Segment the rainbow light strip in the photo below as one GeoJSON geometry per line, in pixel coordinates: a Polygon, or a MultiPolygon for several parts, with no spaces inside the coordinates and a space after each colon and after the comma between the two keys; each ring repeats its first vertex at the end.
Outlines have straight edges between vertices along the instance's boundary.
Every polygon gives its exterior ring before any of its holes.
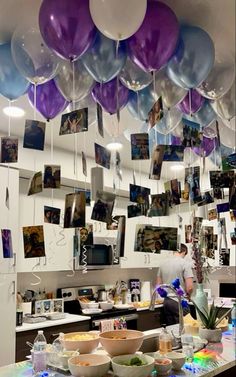
{"type": "Polygon", "coordinates": [[[210,362],[214,361],[214,363],[217,359],[217,357],[218,353],[216,351],[205,349],[202,350],[194,354],[194,363],[198,364],[202,366],[203,366],[210,362]]]}
{"type": "Polygon", "coordinates": [[[32,372],[32,368],[31,363],[25,362],[26,361],[5,367],[0,368],[0,377],[32,377],[33,373],[32,372]]]}

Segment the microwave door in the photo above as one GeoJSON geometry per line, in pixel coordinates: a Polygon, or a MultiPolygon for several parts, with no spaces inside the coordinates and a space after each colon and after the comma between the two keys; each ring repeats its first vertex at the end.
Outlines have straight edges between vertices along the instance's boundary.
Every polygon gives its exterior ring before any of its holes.
{"type": "Polygon", "coordinates": [[[80,256],[80,262],[82,266],[86,263],[88,267],[91,266],[99,266],[103,267],[105,266],[109,266],[113,264],[113,255],[112,246],[102,245],[98,244],[100,245],[88,245],[86,246],[86,250],[83,249],[80,256]]]}

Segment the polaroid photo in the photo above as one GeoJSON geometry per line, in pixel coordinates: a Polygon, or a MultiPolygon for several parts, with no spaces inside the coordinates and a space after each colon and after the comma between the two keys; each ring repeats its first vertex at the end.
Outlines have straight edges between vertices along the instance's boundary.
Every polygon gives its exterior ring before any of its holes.
{"type": "Polygon", "coordinates": [[[199,237],[202,225],[203,219],[202,217],[194,217],[193,220],[193,233],[192,231],[193,240],[194,242],[199,240],[199,237]]]}
{"type": "Polygon", "coordinates": [[[165,192],[167,195],[168,200],[169,204],[169,207],[172,208],[173,206],[172,190],[171,189],[171,181],[166,181],[168,182],[164,182],[164,188],[165,192]]]}
{"type": "Polygon", "coordinates": [[[224,189],[222,188],[217,187],[213,188],[213,197],[218,200],[220,199],[224,199],[224,189]]]}
{"type": "Polygon", "coordinates": [[[85,177],[87,177],[87,162],[85,153],[82,151],[81,155],[82,157],[82,170],[85,177]]]}
{"type": "Polygon", "coordinates": [[[91,202],[91,191],[89,190],[79,189],[75,188],[75,192],[78,193],[83,192],[85,195],[85,200],[86,206],[90,206],[91,202]]]}
{"type": "Polygon", "coordinates": [[[211,191],[207,191],[201,194],[202,198],[202,200],[196,204],[199,206],[201,206],[209,204],[214,202],[214,199],[213,190],[209,190],[211,191]]]}
{"type": "Polygon", "coordinates": [[[65,202],[64,223],[64,228],[73,228],[84,227],[85,225],[85,207],[86,205],[85,192],[81,191],[79,192],[71,193],[66,195],[65,198],[65,202]]]}
{"type": "Polygon", "coordinates": [[[96,198],[94,206],[92,212],[91,219],[98,221],[104,222],[109,224],[111,222],[113,209],[115,200],[115,194],[102,191],[103,190],[98,190],[96,194],[96,198]]]}
{"type": "Polygon", "coordinates": [[[23,148],[25,148],[39,150],[43,151],[44,149],[45,137],[45,133],[46,123],[44,122],[39,121],[35,120],[26,120],[25,123],[25,127],[23,143],[23,148]]]}
{"type": "Polygon", "coordinates": [[[29,183],[28,196],[36,194],[42,192],[43,188],[42,177],[42,171],[35,173],[31,179],[29,183]]]}
{"type": "Polygon", "coordinates": [[[161,253],[161,250],[170,250],[177,251],[177,228],[167,227],[159,227],[148,225],[136,225],[135,251],[147,252],[159,254],[161,253]]]}
{"type": "Polygon", "coordinates": [[[185,225],[185,243],[192,243],[192,225],[185,225]]]}
{"type": "Polygon", "coordinates": [[[230,264],[230,249],[222,248],[220,251],[219,255],[220,261],[220,265],[227,266],[231,265],[230,264]]]}
{"type": "Polygon", "coordinates": [[[211,257],[214,250],[213,239],[214,227],[212,226],[202,226],[200,236],[200,246],[203,253],[205,257],[211,257]]]}
{"type": "Polygon", "coordinates": [[[80,249],[80,253],[81,252],[84,245],[93,245],[94,242],[93,237],[93,224],[89,223],[85,223],[87,224],[83,227],[80,227],[79,230],[80,249]]]}
{"type": "Polygon", "coordinates": [[[3,252],[3,258],[13,258],[13,254],[12,239],[11,230],[7,229],[1,229],[2,246],[3,252]]]}
{"type": "Polygon", "coordinates": [[[200,166],[196,166],[196,167],[185,168],[185,172],[184,189],[184,193],[183,194],[185,197],[190,196],[191,204],[199,203],[198,202],[202,199],[201,195],[200,186],[200,166]]]}
{"type": "Polygon", "coordinates": [[[35,314],[39,315],[43,314],[43,300],[37,300],[39,301],[35,301],[35,314]]]}
{"type": "Polygon", "coordinates": [[[95,160],[97,164],[102,166],[108,169],[110,169],[111,153],[109,150],[102,146],[96,143],[94,144],[95,148],[95,160]]]}
{"type": "Polygon", "coordinates": [[[209,210],[208,211],[208,220],[211,221],[217,219],[218,217],[216,208],[214,208],[209,210]]]}
{"type": "Polygon", "coordinates": [[[216,209],[217,207],[217,213],[229,212],[230,206],[229,207],[229,202],[225,203],[223,203],[217,204],[216,209]]]}
{"type": "Polygon", "coordinates": [[[60,128],[59,135],[64,135],[71,134],[88,131],[88,108],[85,108],[77,110],[64,114],[61,116],[61,123],[60,128]]]}
{"type": "Polygon", "coordinates": [[[136,185],[130,184],[130,201],[133,202],[140,204],[150,203],[149,202],[149,197],[151,190],[148,188],[136,185]]]}
{"type": "Polygon", "coordinates": [[[127,206],[127,217],[130,218],[142,216],[147,216],[148,208],[149,210],[149,204],[147,203],[143,203],[145,204],[141,204],[131,205],[127,206]]]}
{"type": "Polygon", "coordinates": [[[162,193],[162,194],[151,195],[151,199],[150,208],[148,212],[148,217],[165,216],[167,216],[168,215],[169,205],[168,197],[166,193],[162,193]]]}
{"type": "Polygon", "coordinates": [[[216,188],[229,188],[234,186],[235,182],[235,174],[234,170],[231,170],[223,172],[221,171],[210,171],[210,181],[211,187],[216,188]]]}
{"type": "Polygon", "coordinates": [[[180,203],[181,191],[178,180],[176,179],[170,181],[171,188],[171,192],[172,202],[174,205],[179,205],[180,203]]]}
{"type": "Polygon", "coordinates": [[[49,188],[56,189],[60,189],[61,183],[61,167],[58,165],[44,165],[44,189],[49,188]]]}
{"type": "Polygon", "coordinates": [[[33,226],[23,227],[23,233],[24,253],[24,257],[27,258],[34,258],[45,257],[44,233],[42,224],[37,226],[33,226]]]}
{"type": "Polygon", "coordinates": [[[232,245],[236,245],[236,231],[232,232],[230,232],[231,243],[232,245]]]}
{"type": "Polygon", "coordinates": [[[98,102],[97,105],[97,119],[98,131],[101,137],[104,137],[103,119],[103,111],[101,106],[98,102]]]}
{"type": "Polygon", "coordinates": [[[18,160],[18,139],[14,137],[1,137],[1,158],[0,162],[3,163],[16,163],[18,160]]]}
{"type": "Polygon", "coordinates": [[[53,300],[49,299],[47,300],[42,300],[42,313],[44,314],[48,314],[53,312],[53,300]]]}
{"type": "Polygon", "coordinates": [[[44,222],[46,223],[55,224],[59,225],[60,223],[60,217],[61,209],[59,208],[52,207],[48,206],[44,206],[44,222]]]}
{"type": "Polygon", "coordinates": [[[153,148],[151,162],[150,170],[149,179],[160,180],[161,174],[162,165],[163,161],[164,153],[164,146],[162,145],[158,145],[153,148]]]}
{"type": "Polygon", "coordinates": [[[200,131],[200,126],[199,124],[188,120],[184,118],[182,119],[183,125],[183,141],[182,143],[184,147],[199,147],[201,146],[202,138],[202,134],[200,131]]]}
{"type": "Polygon", "coordinates": [[[121,217],[126,217],[124,216],[114,215],[116,216],[112,216],[111,221],[111,223],[107,224],[107,230],[118,230],[118,227],[119,221],[121,217]]]}
{"type": "Polygon", "coordinates": [[[64,313],[64,301],[65,300],[61,299],[56,298],[58,299],[53,299],[52,302],[52,310],[53,312],[64,313]]]}
{"type": "Polygon", "coordinates": [[[235,162],[236,153],[233,153],[232,155],[232,148],[227,147],[222,144],[220,144],[220,148],[222,163],[222,170],[225,171],[231,170],[235,168],[236,165],[234,165],[236,161],[235,162]],[[232,165],[230,164],[232,163],[232,165]],[[231,160],[231,163],[230,162],[231,160]]]}
{"type": "Polygon", "coordinates": [[[167,161],[182,162],[184,158],[184,151],[185,147],[181,145],[164,145],[164,152],[163,161],[167,161]]]}
{"type": "Polygon", "coordinates": [[[236,210],[230,210],[230,217],[231,221],[236,222],[236,210]]]}
{"type": "Polygon", "coordinates": [[[134,160],[146,160],[150,158],[149,153],[149,137],[148,133],[137,133],[135,134],[131,134],[131,159],[134,160]]]}
{"type": "Polygon", "coordinates": [[[159,97],[157,101],[155,103],[152,108],[149,112],[148,115],[148,119],[150,128],[152,128],[162,119],[164,115],[163,106],[162,97],[159,97]]]}

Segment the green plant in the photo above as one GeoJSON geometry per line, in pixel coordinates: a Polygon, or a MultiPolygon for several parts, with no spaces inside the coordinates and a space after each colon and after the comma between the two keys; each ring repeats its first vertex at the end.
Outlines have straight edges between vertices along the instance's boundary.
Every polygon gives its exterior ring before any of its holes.
{"type": "Polygon", "coordinates": [[[191,300],[193,303],[198,313],[204,328],[209,329],[216,329],[219,323],[229,314],[232,309],[230,309],[226,312],[218,319],[218,315],[223,305],[220,307],[215,306],[214,301],[213,302],[210,307],[208,312],[205,310],[200,310],[196,303],[192,300],[191,300]]]}

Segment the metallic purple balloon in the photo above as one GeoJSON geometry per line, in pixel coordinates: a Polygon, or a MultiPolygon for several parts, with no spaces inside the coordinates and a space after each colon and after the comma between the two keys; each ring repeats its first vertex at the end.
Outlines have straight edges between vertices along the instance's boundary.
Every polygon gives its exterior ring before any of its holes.
{"type": "MultiPolygon", "coordinates": [[[[62,95],[58,90],[53,79],[49,81],[36,87],[36,107],[39,112],[48,120],[52,119],[55,117],[67,107],[69,103],[62,95]]],[[[31,84],[28,90],[28,97],[30,102],[34,107],[34,86],[35,85],[31,84]]]]}
{"type": "Polygon", "coordinates": [[[166,5],[158,1],[148,1],[146,14],[142,24],[136,33],[127,40],[128,54],[133,62],[137,64],[141,68],[146,71],[158,70],[167,63],[174,53],[179,37],[179,25],[178,20],[174,12],[166,5]]]}
{"type": "Polygon", "coordinates": [[[171,137],[171,145],[182,145],[182,141],[181,138],[172,134],[171,137]]]}
{"type": "Polygon", "coordinates": [[[195,89],[190,89],[190,93],[189,95],[189,91],[184,98],[177,106],[178,109],[185,114],[190,114],[199,111],[203,104],[205,100],[205,98],[200,95],[195,89]],[[191,104],[190,101],[190,94],[191,96],[191,104]]]}
{"type": "Polygon", "coordinates": [[[215,147],[216,143],[216,142],[213,137],[213,139],[208,138],[204,136],[203,135],[203,139],[200,147],[193,147],[192,149],[196,155],[197,154],[199,156],[203,156],[207,157],[211,154],[215,147]]]}
{"type": "Polygon", "coordinates": [[[91,17],[89,9],[89,0],[43,0],[39,14],[39,25],[41,33],[46,44],[57,54],[63,58],[70,60],[78,59],[93,43],[96,33],[96,29],[91,17]]]}
{"type": "Polygon", "coordinates": [[[92,95],[95,101],[97,101],[102,107],[105,111],[111,114],[117,113],[116,112],[120,109],[121,109],[127,104],[129,95],[129,90],[124,86],[123,86],[116,78],[104,84],[97,83],[93,89],[92,91],[92,95]],[[117,87],[118,89],[118,99],[117,96],[117,87]]]}

